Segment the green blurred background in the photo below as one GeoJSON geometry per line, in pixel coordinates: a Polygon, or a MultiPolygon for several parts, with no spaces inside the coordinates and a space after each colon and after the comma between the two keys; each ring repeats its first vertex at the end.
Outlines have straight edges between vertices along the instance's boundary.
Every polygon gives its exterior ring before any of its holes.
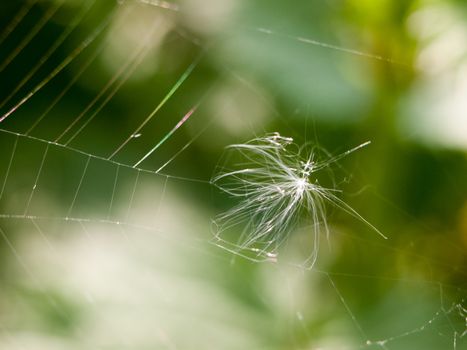
{"type": "Polygon", "coordinates": [[[5,115],[38,86],[42,88],[0,123],[0,349],[467,349],[466,301],[467,245],[467,7],[463,1],[397,1],[381,0],[275,1],[197,0],[173,1],[5,1],[0,4],[0,114],[5,115]],[[384,240],[356,219],[329,207],[330,240],[324,237],[315,269],[305,271],[291,264],[309,253],[310,232],[302,228],[294,229],[276,264],[250,262],[209,244],[213,236],[212,218],[236,203],[209,184],[227,145],[272,132],[293,137],[298,146],[309,141],[336,155],[370,139],[371,145],[343,159],[333,170],[333,180],[342,193],[342,199],[390,238],[384,240]],[[195,113],[140,165],[142,170],[131,168],[196,105],[195,113]],[[156,113],[142,129],[134,132],[157,107],[156,113]],[[113,152],[132,134],[130,141],[113,157],[113,152]],[[99,29],[95,40],[85,43],[99,29]]]}

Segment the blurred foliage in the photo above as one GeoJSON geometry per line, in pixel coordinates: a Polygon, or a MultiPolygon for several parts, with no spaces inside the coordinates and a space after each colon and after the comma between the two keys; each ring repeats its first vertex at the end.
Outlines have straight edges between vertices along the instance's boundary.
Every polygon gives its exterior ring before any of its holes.
{"type": "Polygon", "coordinates": [[[45,349],[99,348],[106,349],[355,349],[461,349],[466,346],[465,301],[467,265],[467,98],[467,10],[463,1],[420,0],[238,1],[231,0],[137,1],[5,1],[0,4],[0,96],[2,116],[45,79],[48,83],[0,124],[1,128],[67,146],[50,146],[33,199],[30,194],[47,145],[36,139],[20,137],[10,166],[16,135],[0,132],[0,186],[5,183],[0,200],[0,330],[0,348],[45,349]],[[316,270],[306,272],[287,264],[287,256],[302,255],[308,232],[293,232],[279,264],[254,264],[207,244],[211,238],[210,219],[232,204],[229,198],[200,180],[209,180],[226,146],[275,130],[299,143],[314,142],[335,155],[370,139],[372,146],[346,157],[333,171],[343,199],[390,238],[385,242],[352,217],[330,208],[331,238],[322,247],[316,270]],[[177,155],[161,172],[186,179],[168,178],[130,168],[176,126],[186,113],[199,104],[195,113],[140,166],[153,172],[177,155]],[[46,77],[105,21],[109,23],[93,42],[50,81],[46,77]],[[112,160],[131,167],[117,166],[104,160],[133,132],[168,94],[172,95],[142,130],[112,160]],[[107,102],[108,84],[128,70],[141,47],[148,49],[141,62],[107,102]],[[82,12],[84,16],[46,61],[41,61],[53,45],[82,12]],[[200,59],[176,93],[169,93],[185,71],[200,59]],[[23,214],[60,218],[56,220],[15,219],[10,216],[23,214]],[[57,10],[30,41],[25,41],[56,5],[57,10]],[[38,62],[42,65],[9,99],[10,95],[38,62]],[[104,158],[92,159],[82,176],[88,157],[70,148],[104,158]],[[10,34],[17,14],[32,5],[10,34]],[[120,221],[128,225],[101,223],[100,219],[120,221]],[[74,222],[65,219],[69,216],[86,219],[74,222]],[[21,47],[9,64],[3,64],[21,47]],[[76,120],[71,131],[59,137],[76,120]],[[157,231],[144,229],[156,223],[157,231]],[[83,131],[69,139],[83,125],[83,131]]]}

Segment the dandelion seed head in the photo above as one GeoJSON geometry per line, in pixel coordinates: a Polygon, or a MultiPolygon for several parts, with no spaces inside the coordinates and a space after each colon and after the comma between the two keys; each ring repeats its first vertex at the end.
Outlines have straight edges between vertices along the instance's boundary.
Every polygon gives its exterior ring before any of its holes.
{"type": "Polygon", "coordinates": [[[335,188],[320,185],[317,179],[317,173],[323,170],[328,170],[332,164],[352,152],[368,144],[365,143],[335,157],[323,157],[316,148],[295,146],[292,138],[273,133],[242,144],[231,145],[227,149],[229,168],[222,168],[211,182],[233,198],[239,200],[236,205],[216,217],[214,221],[216,244],[234,253],[255,261],[277,261],[279,248],[299,225],[308,226],[312,239],[312,245],[308,259],[305,263],[308,267],[312,267],[316,261],[318,253],[321,233],[329,236],[326,208],[330,205],[341,209],[362,221],[382,235],[379,231],[337,196],[335,188]]]}

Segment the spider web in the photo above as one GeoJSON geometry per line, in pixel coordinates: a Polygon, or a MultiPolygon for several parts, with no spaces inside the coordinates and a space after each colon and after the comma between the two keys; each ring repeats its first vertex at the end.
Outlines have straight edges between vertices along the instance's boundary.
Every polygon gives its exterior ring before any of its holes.
{"type": "MultiPolygon", "coordinates": [[[[446,272],[465,277],[467,273],[455,258],[464,253],[446,239],[441,242],[453,250],[453,261],[442,261],[422,252],[368,234],[356,235],[337,229],[315,268],[307,272],[283,261],[276,264],[253,264],[234,257],[210,244],[213,207],[200,208],[200,202],[214,203],[209,173],[186,164],[187,151],[214,137],[219,117],[202,113],[205,102],[217,89],[218,76],[228,76],[241,83],[242,89],[262,100],[263,96],[245,78],[225,63],[215,75],[202,65],[211,47],[185,29],[163,27],[162,18],[178,19],[184,6],[158,0],[110,2],[87,1],[79,6],[62,1],[43,3],[31,0],[14,9],[0,36],[3,53],[0,70],[4,77],[0,137],[3,159],[0,165],[0,227],[2,262],[6,267],[0,291],[0,344],[6,348],[99,348],[236,349],[240,348],[263,349],[462,349],[466,347],[467,315],[464,286],[442,280],[446,272]],[[174,82],[158,74],[154,98],[138,100],[126,125],[118,120],[119,112],[113,103],[125,87],[139,88],[131,79],[144,72],[145,63],[150,60],[159,32],[165,30],[171,33],[168,43],[188,47],[174,69],[179,72],[174,82]],[[92,76],[113,43],[113,35],[143,11],[155,18],[135,46],[119,58],[109,76],[92,76]],[[397,274],[383,267],[383,261],[395,261],[395,255],[431,274],[397,274]],[[343,242],[355,250],[346,261],[352,264],[331,266],[326,262],[336,257],[343,242]],[[72,103],[74,99],[82,101],[78,85],[89,83],[95,93],[84,106],[72,103]],[[65,24],[52,40],[47,30],[56,16],[65,24]],[[37,55],[36,65],[24,67],[24,55],[37,55]],[[194,95],[191,80],[204,88],[194,95]],[[176,116],[164,113],[169,106],[181,113],[176,116]],[[381,264],[370,259],[379,255],[381,264]],[[368,258],[360,253],[372,251],[368,258]],[[370,311],[363,304],[372,304],[370,311]]],[[[259,26],[245,29],[268,38],[272,36],[296,44],[304,44],[405,69],[403,63],[385,57],[259,26]]],[[[262,132],[261,122],[246,119],[238,121],[253,133],[262,132]]],[[[398,210],[374,192],[371,199],[383,203],[388,210],[398,210]]],[[[274,110],[280,124],[289,123],[274,110]]]]}

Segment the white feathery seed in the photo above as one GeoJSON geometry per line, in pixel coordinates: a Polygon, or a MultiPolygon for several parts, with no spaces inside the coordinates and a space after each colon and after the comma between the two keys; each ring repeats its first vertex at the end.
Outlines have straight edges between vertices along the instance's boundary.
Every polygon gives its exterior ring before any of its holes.
{"type": "Polygon", "coordinates": [[[281,136],[278,132],[243,143],[227,146],[232,156],[236,156],[234,169],[222,170],[212,179],[212,183],[232,197],[239,199],[239,203],[232,208],[217,216],[214,221],[215,231],[215,244],[231,252],[255,261],[276,261],[279,247],[286,241],[299,222],[311,228],[313,239],[313,247],[308,258],[304,263],[309,268],[313,267],[317,259],[320,245],[320,232],[324,232],[328,238],[329,230],[326,214],[326,207],[330,205],[341,209],[363,222],[384,238],[386,238],[382,233],[336,195],[337,189],[321,186],[315,176],[318,172],[328,168],[335,162],[370,143],[366,142],[337,156],[320,159],[316,148],[298,147],[294,144],[292,138],[281,136]],[[235,240],[225,238],[228,232],[237,232],[235,240]]]}

